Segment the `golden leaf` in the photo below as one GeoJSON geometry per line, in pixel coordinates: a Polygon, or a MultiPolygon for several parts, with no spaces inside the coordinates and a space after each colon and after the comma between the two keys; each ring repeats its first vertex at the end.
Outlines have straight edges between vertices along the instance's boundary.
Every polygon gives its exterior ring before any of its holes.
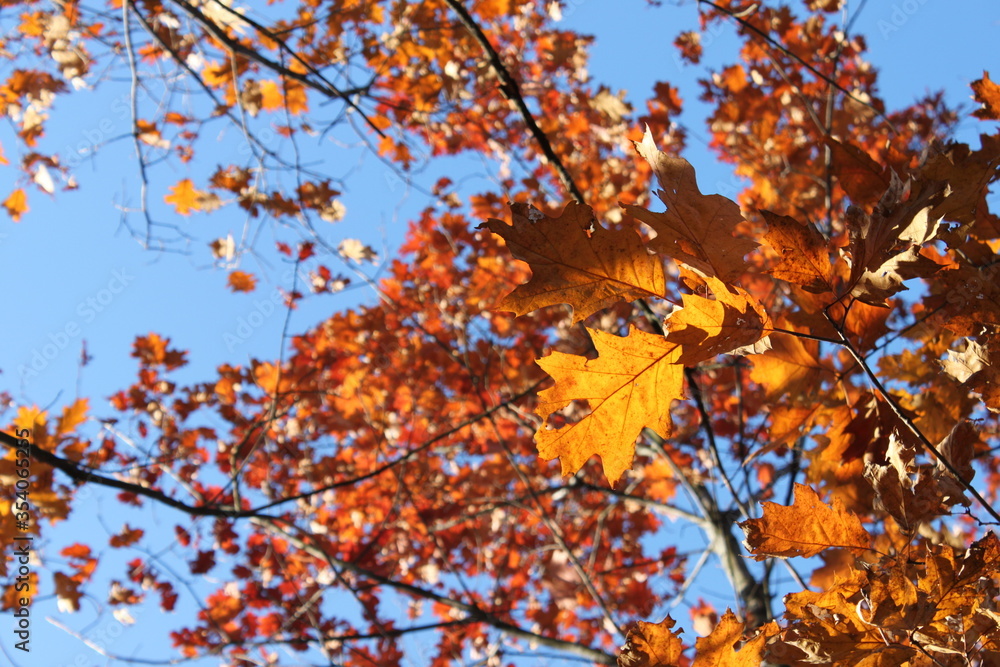
{"type": "Polygon", "coordinates": [[[540,457],[547,460],[559,457],[564,475],[576,473],[593,454],[601,456],[605,474],[612,485],[631,467],[636,440],[643,428],[647,426],[666,438],[671,430],[670,409],[672,402],[683,397],[683,367],[678,363],[681,351],[679,347],[660,336],[643,332],[631,327],[627,338],[587,329],[600,356],[593,360],[557,352],[538,360],[538,364],[557,381],[555,386],[540,392],[537,413],[544,419],[576,400],[586,401],[592,412],[577,422],[558,429],[540,429],[535,437],[540,457]]]}
{"type": "Polygon", "coordinates": [[[756,560],[763,560],[770,557],[813,556],[830,547],[846,548],[858,553],[870,548],[871,538],[856,515],[846,511],[838,497],[834,496],[832,508],[821,501],[815,491],[806,485],[795,484],[793,505],[787,507],[768,502],[763,504],[763,516],[758,519],[750,519],[739,524],[746,535],[746,546],[756,560]]]}

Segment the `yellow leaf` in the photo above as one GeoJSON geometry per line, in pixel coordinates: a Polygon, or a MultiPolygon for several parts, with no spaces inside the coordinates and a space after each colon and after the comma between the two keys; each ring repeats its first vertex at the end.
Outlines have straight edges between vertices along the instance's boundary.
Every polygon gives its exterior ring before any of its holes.
{"type": "Polygon", "coordinates": [[[745,624],[738,620],[732,610],[727,610],[711,634],[696,641],[696,654],[693,667],[758,667],[768,638],[777,634],[779,629],[776,623],[772,621],[758,630],[756,635],[744,642],[745,624]],[[742,644],[739,652],[734,648],[737,644],[742,644]]]}
{"type": "Polygon", "coordinates": [[[662,337],[630,327],[629,335],[623,338],[599,331],[587,329],[600,356],[593,360],[557,352],[538,360],[538,364],[556,380],[556,385],[540,393],[536,412],[544,419],[576,400],[586,401],[592,412],[579,421],[559,429],[540,428],[535,437],[540,457],[547,460],[560,457],[563,475],[575,474],[592,455],[600,455],[608,481],[614,485],[632,463],[637,438],[644,427],[649,427],[666,438],[671,430],[670,410],[672,402],[683,398],[683,367],[679,364],[680,348],[662,337]]]}
{"type": "Polygon", "coordinates": [[[19,188],[14,190],[2,204],[7,211],[9,215],[14,222],[19,222],[22,215],[29,210],[26,194],[23,189],[19,188]]]}
{"type": "Polygon", "coordinates": [[[842,501],[834,495],[832,508],[821,501],[815,491],[806,485],[795,484],[793,505],[787,507],[768,502],[763,503],[763,516],[758,519],[750,519],[739,524],[747,538],[745,544],[756,560],[763,560],[770,557],[813,556],[830,547],[846,548],[858,553],[867,550],[871,543],[871,535],[863,528],[859,518],[844,509],[842,501]]]}
{"type": "Polygon", "coordinates": [[[810,395],[820,387],[822,373],[829,371],[819,358],[819,345],[817,341],[799,338],[794,335],[774,335],[769,339],[773,345],[767,354],[752,357],[751,379],[765,389],[768,400],[773,400],[786,394],[794,396],[799,394],[810,395]]]}
{"type": "Polygon", "coordinates": [[[201,202],[206,193],[196,189],[190,179],[183,179],[171,188],[171,194],[164,196],[165,202],[174,205],[178,214],[188,216],[191,211],[202,209],[201,202]]]}
{"type": "Polygon", "coordinates": [[[73,432],[77,426],[85,421],[88,408],[88,399],[84,398],[75,401],[72,406],[65,407],[61,416],[58,421],[55,435],[58,437],[73,432]]]}

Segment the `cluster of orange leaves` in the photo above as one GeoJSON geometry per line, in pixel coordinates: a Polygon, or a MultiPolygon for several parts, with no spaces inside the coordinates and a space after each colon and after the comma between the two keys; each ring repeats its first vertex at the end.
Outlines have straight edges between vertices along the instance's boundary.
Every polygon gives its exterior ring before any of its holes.
{"type": "MultiPolygon", "coordinates": [[[[600,455],[608,482],[615,485],[632,464],[636,442],[644,428],[669,438],[672,402],[684,399],[684,370],[722,354],[750,355],[753,379],[775,399],[789,392],[791,363],[821,371],[833,371],[804,347],[817,333],[842,346],[861,364],[845,321],[830,316],[844,303],[890,310],[909,279],[922,278],[940,300],[935,320],[955,335],[967,337],[962,352],[950,351],[944,369],[967,395],[978,395],[987,410],[1000,413],[1000,299],[995,298],[996,282],[969,298],[949,298],[976,268],[959,261],[966,251],[981,256],[996,251],[998,218],[986,208],[986,187],[1000,175],[1000,134],[983,136],[979,152],[960,144],[937,148],[903,178],[853,145],[828,138],[834,174],[852,202],[843,220],[843,241],[825,238],[814,225],[762,209],[762,258],[746,258],[758,245],[740,233],[751,229],[735,203],[719,195],[702,195],[688,161],[657,151],[649,132],[635,147],[657,175],[664,212],[656,213],[634,205],[625,208],[646,230],[626,226],[606,229],[587,206],[571,203],[558,218],[521,204],[512,205],[512,223],[492,219],[483,225],[504,239],[512,255],[532,266],[532,276],[495,306],[521,314],[555,304],[571,305],[574,323],[620,301],[666,298],[664,256],[680,266],[678,280],[690,290],[666,317],[661,335],[630,326],[626,337],[588,329],[597,357],[554,353],[537,361],[556,383],[541,393],[535,410],[543,425],[534,436],[541,458],[560,458],[564,475],[576,473],[593,455],[600,455]],[[764,304],[735,282],[752,272],[755,290],[768,278],[788,284],[805,317],[786,312],[773,320],[764,304]],[[585,407],[568,413],[578,418],[558,429],[544,424],[576,401],[585,407]],[[786,342],[772,351],[771,336],[786,342]],[[789,359],[790,346],[800,359],[789,359]]],[[[709,636],[697,641],[694,665],[759,665],[762,659],[781,664],[847,664],[867,666],[992,664],[1000,660],[1000,541],[991,531],[961,554],[948,544],[907,541],[923,523],[972,503],[966,496],[980,433],[964,414],[936,448],[936,466],[919,465],[920,443],[899,416],[871,418],[867,433],[854,424],[865,457],[840,455],[841,463],[862,464],[869,498],[891,529],[875,540],[837,494],[827,506],[810,487],[796,484],[792,506],[765,503],[762,518],[743,521],[747,549],[757,559],[815,556],[831,548],[850,554],[813,575],[821,591],[796,593],[786,597],[785,628],[773,621],[745,636],[745,626],[729,611],[709,636]]],[[[638,623],[619,657],[620,667],[673,667],[684,664],[681,641],[670,616],[660,624],[638,623]]],[[[986,75],[973,85],[982,119],[1000,119],[997,88],[986,75]]],[[[803,435],[816,420],[816,407],[794,431],[803,435]]],[[[882,410],[895,397],[883,392],[882,410]]]]}
{"type": "MultiPolygon", "coordinates": [[[[406,169],[414,162],[416,139],[434,155],[474,152],[504,158],[512,146],[531,169],[500,186],[518,202],[504,223],[503,198],[495,193],[472,197],[468,217],[458,211],[457,195],[446,178],[434,190],[444,209],[427,209],[380,285],[386,305],[339,313],[294,340],[286,363],[253,360],[247,367],[220,364],[215,379],[179,388],[168,375],[188,362],[168,338],[149,333],[134,342],[140,374],[110,404],[150,441],[149,458],[119,450],[114,438],[84,442],[73,435],[87,403],[73,404],[52,430],[38,410],[23,409],[15,425],[30,429],[35,445],[99,470],[112,467],[140,488],[166,488],[172,478],[199,507],[250,507],[255,500],[297,497],[294,514],[308,527],[289,536],[259,525],[237,532],[235,520],[217,518],[174,529],[193,576],[236,562],[195,621],[171,635],[187,657],[230,650],[234,664],[246,664],[242,643],[276,639],[304,649],[312,640],[345,632],[346,621],[302,613],[302,600],[321,599],[332,563],[366,564],[349,575],[366,621],[357,632],[374,636],[392,623],[379,622],[379,596],[370,581],[447,591],[431,612],[448,624],[461,614],[447,599],[463,593],[442,588],[436,572],[449,568],[496,582],[498,603],[469,597],[502,621],[537,626],[547,636],[572,636],[580,645],[608,644],[593,600],[544,536],[552,529],[540,517],[558,515],[561,538],[590,558],[594,580],[603,591],[621,591],[617,612],[643,618],[661,600],[648,583],[660,572],[672,585],[684,582],[682,562],[669,548],[651,565],[639,541],[659,525],[648,512],[611,505],[611,496],[581,485],[557,488],[515,419],[494,409],[512,396],[539,383],[533,352],[550,344],[547,327],[567,334],[557,351],[538,361],[555,383],[537,398],[517,394],[543,425],[535,437],[545,460],[558,458],[565,474],[600,455],[608,480],[633,479],[646,499],[671,500],[678,477],[661,460],[634,465],[636,439],[645,430],[693,441],[697,417],[677,407],[692,393],[683,369],[699,367],[723,388],[737,386],[735,365],[710,369],[718,355],[745,355],[753,391],[743,404],[746,414],[767,415],[767,440],[753,454],[786,454],[811,436],[817,445],[803,453],[805,481],[789,507],[768,503],[761,517],[743,523],[756,559],[822,556],[812,582],[822,593],[798,592],[786,599],[785,623],[755,629],[727,612],[709,635],[695,642],[695,665],[759,664],[961,665],[968,658],[995,660],[997,544],[992,535],[953,544],[929,520],[966,504],[965,489],[951,469],[928,462],[900,414],[936,443],[965,483],[984,448],[970,419],[998,407],[999,291],[994,264],[1000,234],[984,200],[996,175],[998,136],[984,136],[981,148],[933,145],[922,160],[913,148],[947,128],[952,117],[937,96],[880,118],[861,37],[843,42],[820,14],[800,22],[788,8],[762,8],[745,16],[749,24],[787,44],[787,53],[748,39],[739,61],[703,82],[712,144],[751,185],[738,199],[701,194],[691,165],[669,153],[684,141],[670,119],[681,110],[677,90],[658,83],[638,124],[622,94],[586,85],[586,36],[551,28],[542,4],[519,0],[465,2],[505,53],[551,142],[589,204],[571,204],[561,214],[530,208],[559,184],[489,68],[480,45],[441,0],[417,3],[340,2],[329,16],[318,12],[319,2],[300,2],[271,28],[273,35],[298,35],[288,73],[278,76],[239,48],[277,59],[290,53],[273,39],[254,32],[219,3],[211,33],[195,20],[177,23],[177,6],[152,1],[126,6],[152,35],[135,50],[144,64],[194,63],[212,101],[196,116],[170,110],[157,120],[133,120],[133,134],[153,154],[174,156],[183,166],[201,154],[193,150],[200,127],[228,113],[269,121],[282,139],[315,132],[307,116],[317,93],[296,79],[315,68],[360,63],[379,75],[368,90],[381,155],[406,169]],[[879,358],[879,373],[910,390],[887,397],[860,383],[857,362],[889,330],[888,317],[908,313],[923,324],[909,331],[907,349],[879,358]],[[485,226],[531,267],[532,278],[498,304],[523,316],[516,320],[487,311],[504,286],[527,272],[503,258],[497,239],[470,229],[469,220],[490,219],[485,226]],[[829,84],[860,93],[829,109],[830,126],[820,133],[801,100],[828,100],[829,84]],[[649,300],[667,335],[632,319],[627,301],[649,300]],[[572,305],[574,324],[589,318],[588,340],[564,326],[555,308],[572,305]],[[812,53],[827,78],[814,77],[792,55],[812,53]],[[924,279],[928,293],[904,301],[906,280],[924,279]],[[651,173],[666,211],[645,206],[651,173]],[[634,140],[642,162],[616,152],[634,140]],[[492,339],[469,334],[471,320],[488,328],[492,339]],[[205,410],[222,425],[191,425],[205,410]],[[242,496],[206,470],[237,480],[242,496]]],[[[52,69],[16,69],[0,84],[0,112],[16,122],[26,183],[14,189],[2,205],[15,221],[28,212],[27,185],[47,190],[46,174],[68,174],[56,156],[35,152],[54,99],[91,63],[84,43],[120,39],[113,27],[79,14],[75,2],[51,10],[24,9],[20,38],[52,69]]],[[[251,218],[336,220],[343,214],[330,180],[297,178],[294,187],[266,181],[264,168],[219,164],[203,185],[183,177],[163,195],[174,213],[212,212],[231,203],[251,218]]],[[[671,621],[637,624],[619,660],[624,667],[664,667],[691,663],[671,621]]],[[[111,606],[140,604],[152,590],[167,611],[178,599],[169,580],[147,556],[129,561],[125,581],[113,580],[111,606]]],[[[64,550],[70,568],[53,573],[60,605],[73,610],[98,560],[80,543],[64,550]]],[[[55,484],[55,473],[40,464],[34,469],[37,507],[52,522],[66,518],[73,490],[55,484]]],[[[478,623],[442,628],[435,666],[490,637],[478,623]]],[[[354,649],[344,664],[398,664],[400,650],[391,641],[354,649]]],[[[973,85],[985,121],[998,119],[997,88],[987,76],[973,85]]],[[[722,390],[706,398],[718,433],[734,432],[722,390]]],[[[145,533],[127,525],[107,541],[113,549],[141,544],[145,533]]],[[[694,446],[669,451],[671,461],[694,475],[694,446]]],[[[252,291],[256,277],[232,271],[232,291],[252,291]]],[[[681,55],[696,63],[697,33],[680,38],[681,55]]],[[[311,244],[278,251],[302,262],[313,255],[311,244]]],[[[766,495],[775,471],[768,461],[757,469],[766,495]]],[[[225,238],[210,243],[215,258],[234,253],[225,238]]],[[[836,2],[809,2],[810,11],[836,11],[836,2]]],[[[314,273],[322,285],[334,279],[327,266],[314,273]]],[[[136,505],[148,501],[122,491],[120,501],[136,505]]],[[[999,479],[993,462],[986,463],[990,488],[999,479]]]]}

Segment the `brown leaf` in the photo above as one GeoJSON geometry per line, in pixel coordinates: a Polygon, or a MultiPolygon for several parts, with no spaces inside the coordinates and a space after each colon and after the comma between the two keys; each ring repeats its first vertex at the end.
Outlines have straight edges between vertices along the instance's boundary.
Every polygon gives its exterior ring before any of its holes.
{"type": "Polygon", "coordinates": [[[714,276],[727,283],[731,283],[746,271],[747,264],[743,257],[759,245],[752,240],[735,237],[734,232],[744,221],[739,208],[734,202],[720,195],[703,195],[698,188],[694,168],[687,160],[661,152],[657,149],[648,127],[642,142],[634,144],[640,155],[647,160],[656,174],[661,188],[656,194],[667,207],[665,212],[655,213],[638,206],[625,206],[626,210],[637,219],[649,225],[658,235],[646,244],[655,251],[683,263],[706,277],[714,276]]]}
{"type": "Polygon", "coordinates": [[[767,242],[779,255],[780,260],[770,268],[770,273],[773,277],[798,285],[807,291],[815,293],[830,292],[833,279],[833,269],[830,261],[829,244],[819,231],[812,225],[803,225],[793,218],[762,210],[761,213],[769,228],[764,237],[767,242]]]}
{"type": "Polygon", "coordinates": [[[855,205],[866,206],[875,204],[889,187],[891,180],[885,169],[878,164],[866,153],[855,145],[826,137],[826,143],[831,149],[831,171],[855,205]]]}
{"type": "Polygon", "coordinates": [[[617,660],[619,667],[678,667],[683,649],[683,644],[680,638],[680,631],[673,631],[674,620],[668,615],[661,623],[652,623],[639,621],[630,628],[617,660]]]}
{"type": "Polygon", "coordinates": [[[793,505],[787,507],[768,502],[763,503],[763,516],[758,519],[750,519],[739,524],[746,535],[746,546],[756,560],[763,560],[769,557],[813,556],[830,547],[848,548],[856,553],[861,553],[870,547],[871,537],[854,514],[847,512],[839,498],[833,496],[833,507],[824,504],[810,487],[800,484],[795,484],[793,505]]]}
{"type": "Polygon", "coordinates": [[[988,72],[984,71],[982,79],[972,82],[971,86],[974,93],[974,99],[983,106],[977,110],[971,115],[983,120],[1000,120],[1000,86],[990,80],[988,72]]]}
{"type": "Polygon", "coordinates": [[[532,270],[532,279],[527,283],[519,286],[495,307],[521,315],[546,306],[565,303],[573,307],[573,323],[618,302],[650,297],[662,298],[666,288],[662,260],[646,251],[638,234],[632,229],[608,230],[596,221],[589,206],[570,203],[559,217],[551,218],[525,204],[511,204],[512,225],[493,218],[481,225],[504,239],[514,257],[528,263],[532,270]]]}
{"type": "Polygon", "coordinates": [[[938,220],[929,216],[933,206],[943,192],[940,186],[925,188],[918,192],[911,192],[910,183],[903,183],[893,172],[890,185],[870,215],[854,205],[847,210],[846,221],[850,236],[851,272],[849,283],[852,288],[851,294],[869,305],[885,306],[888,298],[905,289],[903,282],[911,278],[929,276],[939,268],[936,263],[920,254],[920,247],[936,237],[938,230],[938,220]]]}

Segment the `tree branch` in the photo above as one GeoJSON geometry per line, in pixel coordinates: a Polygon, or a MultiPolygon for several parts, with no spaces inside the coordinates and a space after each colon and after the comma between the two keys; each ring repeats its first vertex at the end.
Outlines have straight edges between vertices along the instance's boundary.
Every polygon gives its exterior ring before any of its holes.
{"type": "Polygon", "coordinates": [[[518,85],[481,28],[459,0],[445,0],[446,4],[458,14],[460,20],[484,51],[494,72],[500,81],[503,94],[512,102],[520,114],[531,134],[539,145],[547,160],[551,163],[563,185],[576,201],[585,204],[585,198],[576,185],[564,164],[556,154],[546,135],[538,126],[521,93],[518,85]]]}

